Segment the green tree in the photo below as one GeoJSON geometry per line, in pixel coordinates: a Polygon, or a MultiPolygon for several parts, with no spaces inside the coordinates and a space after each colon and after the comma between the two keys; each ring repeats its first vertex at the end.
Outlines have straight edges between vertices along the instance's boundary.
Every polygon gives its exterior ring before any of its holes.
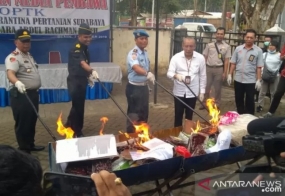
{"type": "Polygon", "coordinates": [[[248,27],[251,28],[255,29],[258,33],[263,33],[268,29],[274,26],[276,23],[278,15],[281,14],[285,6],[285,1],[283,0],[239,0],[240,6],[246,21],[248,27]]]}

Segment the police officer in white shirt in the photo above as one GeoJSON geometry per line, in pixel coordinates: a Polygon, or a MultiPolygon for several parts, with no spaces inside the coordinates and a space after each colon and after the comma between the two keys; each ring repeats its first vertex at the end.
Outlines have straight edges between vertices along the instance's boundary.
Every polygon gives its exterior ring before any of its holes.
{"type": "MultiPolygon", "coordinates": [[[[199,96],[199,100],[203,101],[205,92],[206,84],[206,70],[205,59],[203,55],[194,51],[196,46],[195,39],[187,37],[183,39],[182,48],[184,50],[172,56],[167,74],[167,77],[174,80],[173,94],[178,97],[192,108],[195,109],[196,101],[196,96],[200,95],[199,96]],[[183,82],[187,84],[195,94],[194,96],[183,82]]],[[[177,127],[182,126],[184,111],[185,113],[185,118],[192,121],[193,112],[182,103],[176,99],[174,100],[175,110],[175,119],[174,126],[177,127]]]]}
{"type": "Polygon", "coordinates": [[[15,34],[15,41],[16,49],[12,53],[7,56],[5,60],[5,64],[7,72],[7,77],[9,80],[11,85],[10,90],[10,101],[14,119],[15,121],[15,130],[17,142],[19,146],[19,150],[29,153],[32,151],[39,151],[44,150],[44,146],[36,146],[34,142],[36,122],[37,122],[37,116],[34,110],[28,100],[26,95],[30,98],[37,111],[39,108],[39,95],[38,90],[41,85],[41,81],[40,76],[38,71],[38,67],[35,61],[29,51],[31,47],[31,36],[29,31],[25,29],[18,29],[15,34]]]}

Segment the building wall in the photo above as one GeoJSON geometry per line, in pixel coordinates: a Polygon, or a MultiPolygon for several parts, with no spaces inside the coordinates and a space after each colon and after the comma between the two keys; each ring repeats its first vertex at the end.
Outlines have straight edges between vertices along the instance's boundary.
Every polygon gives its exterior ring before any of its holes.
{"type": "MultiPolygon", "coordinates": [[[[128,53],[135,45],[133,33],[134,29],[118,28],[114,28],[113,33],[113,62],[119,65],[121,68],[124,76],[126,76],[127,72],[126,58],[128,53]]],[[[171,30],[159,30],[158,64],[158,74],[166,74],[168,68],[170,55],[171,39],[171,30]]],[[[151,71],[153,72],[154,68],[155,58],[155,40],[156,34],[155,30],[146,30],[150,36],[149,39],[149,44],[146,49],[148,53],[151,65],[151,71]]]]}

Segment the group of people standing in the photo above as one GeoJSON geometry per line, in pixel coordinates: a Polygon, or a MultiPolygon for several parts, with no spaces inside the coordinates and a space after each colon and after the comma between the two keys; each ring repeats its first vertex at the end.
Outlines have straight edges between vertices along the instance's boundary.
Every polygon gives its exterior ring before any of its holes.
{"type": "MultiPolygon", "coordinates": [[[[269,112],[265,114],[265,118],[273,115],[285,90],[285,68],[281,69],[281,64],[285,57],[285,46],[281,54],[277,51],[278,43],[270,40],[264,44],[268,46],[264,52],[255,44],[256,32],[252,29],[247,30],[244,37],[244,44],[237,47],[231,55],[231,46],[224,41],[225,33],[225,28],[219,27],[215,36],[216,40],[207,44],[202,54],[195,51],[196,45],[196,39],[189,37],[184,37],[182,44],[183,51],[172,56],[166,76],[173,81],[173,94],[178,98],[174,98],[174,127],[182,126],[184,112],[186,119],[192,120],[193,111],[183,104],[180,100],[195,110],[197,98],[202,104],[201,109],[205,109],[205,100],[210,97],[211,87],[214,86],[215,93],[214,97],[218,108],[221,102],[221,95],[222,83],[226,80],[230,86],[234,82],[236,108],[239,114],[249,113],[254,115],[255,109],[254,98],[255,90],[260,91],[257,110],[263,107],[263,100],[268,86],[273,98],[269,112]],[[264,74],[268,72],[276,74],[276,78],[266,82],[264,74]]],[[[30,32],[24,29],[16,31],[15,38],[16,50],[7,56],[5,63],[7,71],[7,76],[11,84],[10,94],[12,111],[15,121],[15,131],[20,150],[27,152],[42,150],[45,147],[35,145],[34,140],[37,115],[25,96],[29,96],[38,112],[39,101],[38,90],[41,85],[40,77],[37,64],[29,52],[31,39],[30,32]]],[[[83,137],[84,108],[86,89],[87,84],[94,85],[95,80],[99,79],[98,73],[90,67],[90,55],[88,49],[92,36],[90,27],[86,24],[81,24],[78,31],[78,40],[68,52],[68,71],[67,84],[72,102],[72,107],[65,126],[73,129],[75,137],[83,137]]],[[[126,63],[128,75],[128,82],[125,90],[128,105],[127,112],[132,122],[127,121],[127,132],[134,132],[134,124],[148,121],[149,103],[149,84],[155,84],[155,77],[150,70],[150,61],[146,50],[149,34],[144,30],[134,30],[135,47],[127,54],[126,63]]]]}

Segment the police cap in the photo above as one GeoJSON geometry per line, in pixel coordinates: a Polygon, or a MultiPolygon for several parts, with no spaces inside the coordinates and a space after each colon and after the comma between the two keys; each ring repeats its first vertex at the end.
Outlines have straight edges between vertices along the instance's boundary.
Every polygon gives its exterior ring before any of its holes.
{"type": "Polygon", "coordinates": [[[142,29],[137,29],[139,30],[135,30],[133,33],[135,37],[136,38],[144,36],[149,37],[149,35],[146,31],[142,29]]]}
{"type": "Polygon", "coordinates": [[[31,36],[29,31],[25,29],[20,29],[16,31],[15,35],[15,39],[19,39],[21,41],[27,41],[31,39],[31,36]]]}
{"type": "Polygon", "coordinates": [[[81,23],[83,24],[80,24],[78,32],[79,34],[90,35],[92,32],[89,25],[85,23],[81,23]]]}

